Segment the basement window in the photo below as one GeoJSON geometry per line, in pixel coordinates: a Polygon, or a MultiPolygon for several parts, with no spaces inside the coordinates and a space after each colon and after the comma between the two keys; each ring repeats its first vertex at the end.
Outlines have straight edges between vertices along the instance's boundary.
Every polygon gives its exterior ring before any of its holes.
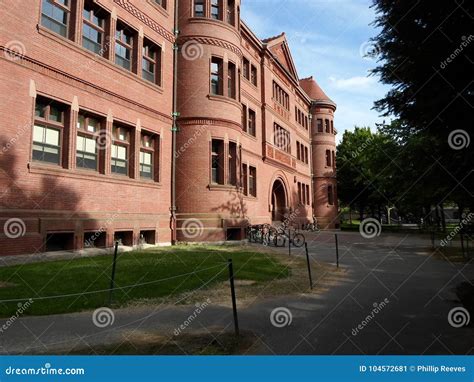
{"type": "Polygon", "coordinates": [[[46,252],[59,251],[66,251],[74,249],[74,233],[50,233],[46,235],[45,248],[46,252]]]}

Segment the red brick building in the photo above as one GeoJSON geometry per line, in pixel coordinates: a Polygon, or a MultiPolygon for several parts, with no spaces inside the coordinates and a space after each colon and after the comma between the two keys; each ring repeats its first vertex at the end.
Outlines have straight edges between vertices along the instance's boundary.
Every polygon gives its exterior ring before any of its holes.
{"type": "Polygon", "coordinates": [[[321,226],[336,227],[337,205],[335,182],[335,130],[333,124],[335,105],[311,78],[299,80],[284,34],[261,42],[240,19],[240,0],[33,0],[27,3],[5,0],[1,3],[2,25],[0,29],[0,240],[2,255],[109,246],[119,238],[124,245],[168,243],[178,240],[195,241],[240,239],[245,225],[282,220],[288,214],[297,224],[311,220],[314,212],[321,226]]]}

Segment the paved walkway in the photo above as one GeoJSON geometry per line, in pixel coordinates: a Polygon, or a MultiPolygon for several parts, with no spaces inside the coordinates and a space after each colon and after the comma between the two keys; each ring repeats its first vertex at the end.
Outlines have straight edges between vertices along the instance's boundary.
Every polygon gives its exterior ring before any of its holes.
{"type": "MultiPolygon", "coordinates": [[[[348,279],[318,295],[286,296],[258,301],[247,308],[238,309],[241,330],[254,332],[260,338],[250,352],[258,354],[474,354],[474,316],[469,327],[455,328],[448,323],[448,312],[461,305],[452,289],[460,283],[474,280],[474,260],[467,264],[454,264],[435,257],[431,254],[429,237],[389,234],[370,240],[364,239],[357,233],[339,233],[340,264],[348,273],[348,279]],[[280,307],[281,316],[292,315],[289,326],[277,327],[270,322],[271,312],[280,307]]],[[[151,332],[172,338],[176,329],[196,310],[195,306],[162,306],[157,309],[152,307],[135,309],[116,310],[114,325],[101,329],[92,323],[92,312],[56,316],[19,318],[7,330],[0,334],[0,353],[46,352],[75,345],[83,347],[116,342],[133,333],[145,334],[151,332]]],[[[186,333],[209,331],[216,332],[233,330],[232,312],[230,308],[209,305],[182,331],[186,333]]],[[[315,277],[321,277],[318,267],[318,263],[335,263],[334,235],[330,233],[307,234],[315,277]]],[[[293,250],[293,256],[303,256],[304,251],[293,250]]]]}

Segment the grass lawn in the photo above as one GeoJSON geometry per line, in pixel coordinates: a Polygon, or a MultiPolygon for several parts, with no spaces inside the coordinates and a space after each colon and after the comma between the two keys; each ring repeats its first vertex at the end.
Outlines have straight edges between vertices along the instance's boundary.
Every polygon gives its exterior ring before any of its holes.
{"type": "MultiPolygon", "coordinates": [[[[150,282],[212,267],[216,267],[196,274],[132,288],[114,290],[114,306],[121,306],[141,300],[160,298],[175,295],[198,288],[217,275],[215,279],[205,287],[209,288],[214,284],[228,280],[227,259],[233,258],[235,279],[263,282],[290,276],[290,270],[273,257],[241,247],[223,247],[180,246],[171,248],[163,248],[119,254],[116,273],[116,287],[121,287],[150,282]]],[[[65,260],[6,267],[0,267],[0,301],[10,299],[24,299],[58,295],[70,294],[109,289],[112,264],[112,255],[108,255],[71,260],[65,260]]],[[[108,305],[108,290],[95,294],[34,301],[21,315],[40,315],[66,313],[93,309],[108,305]]],[[[18,302],[0,302],[0,316],[6,317],[14,315],[18,309],[18,302]]]]}

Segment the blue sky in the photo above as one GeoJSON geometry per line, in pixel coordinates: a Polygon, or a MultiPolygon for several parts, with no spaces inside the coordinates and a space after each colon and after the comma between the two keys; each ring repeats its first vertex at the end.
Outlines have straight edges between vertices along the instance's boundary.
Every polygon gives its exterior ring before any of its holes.
{"type": "Polygon", "coordinates": [[[352,130],[354,125],[375,127],[375,123],[380,123],[385,119],[372,109],[374,101],[383,97],[389,88],[379,83],[376,77],[368,77],[368,71],[377,65],[376,59],[364,57],[365,53],[374,47],[367,41],[377,34],[377,30],[369,24],[375,19],[375,13],[370,0],[242,0],[241,17],[261,39],[285,32],[300,78],[313,76],[329,97],[338,104],[335,122],[339,133],[338,140],[340,140],[344,130],[352,130]]]}

